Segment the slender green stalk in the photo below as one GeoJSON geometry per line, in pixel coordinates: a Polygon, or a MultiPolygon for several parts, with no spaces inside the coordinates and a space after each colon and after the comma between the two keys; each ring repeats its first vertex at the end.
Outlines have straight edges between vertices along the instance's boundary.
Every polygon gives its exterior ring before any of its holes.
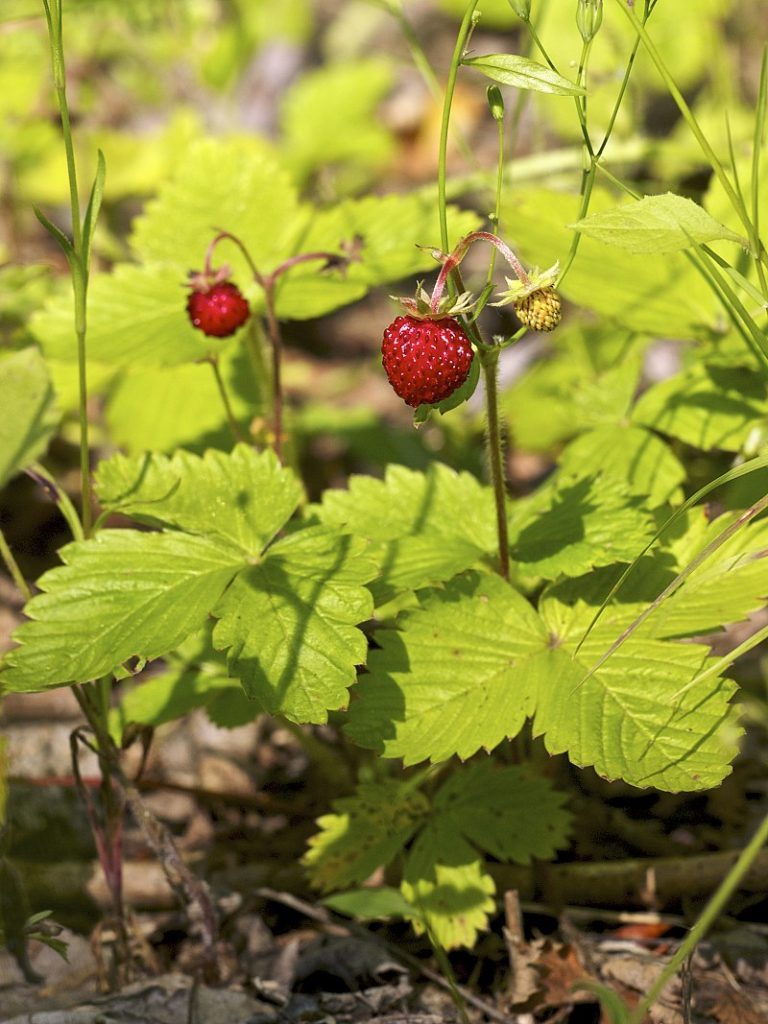
{"type": "Polygon", "coordinates": [[[447,149],[450,126],[451,110],[458,72],[466,45],[474,26],[474,14],[479,0],[470,0],[460,26],[452,57],[445,89],[442,113],[438,168],[438,193],[439,215],[442,249],[447,253],[450,245],[448,231],[446,193],[447,149]]]}
{"type": "Polygon", "coordinates": [[[81,496],[83,533],[87,537],[92,533],[92,491],[90,473],[86,341],[86,311],[88,276],[88,255],[84,241],[82,228],[76,163],[66,88],[66,70],[63,45],[62,0],[43,0],[48,25],[54,85],[61,122],[69,185],[74,258],[70,262],[74,295],[74,310],[78,365],[81,496]]]}
{"type": "Polygon", "coordinates": [[[768,638],[768,626],[764,626],[728,653],[720,658],[712,660],[708,667],[697,675],[688,683],[672,695],[672,700],[677,700],[686,692],[708,679],[718,676],[741,656],[753,649],[768,638]]]}
{"type": "Polygon", "coordinates": [[[665,86],[672,97],[729,199],[735,211],[742,221],[748,235],[752,235],[752,224],[745,206],[729,178],[723,166],[701,128],[695,116],[687,103],[644,25],[636,16],[633,10],[627,7],[625,0],[616,0],[616,4],[629,21],[637,35],[641,40],[664,82],[665,86]]]}
{"type": "Polygon", "coordinates": [[[31,591],[21,571],[2,530],[0,530],[0,554],[14,582],[24,598],[25,602],[29,601],[31,597],[31,591]]]}
{"type": "Polygon", "coordinates": [[[479,356],[484,375],[487,419],[487,452],[496,510],[499,562],[498,569],[503,579],[509,580],[509,553],[508,530],[506,511],[506,494],[503,451],[498,404],[498,382],[497,375],[499,350],[495,348],[488,348],[481,351],[479,356]]]}
{"type": "MultiPolygon", "coordinates": [[[[600,160],[612,135],[617,117],[626,92],[640,43],[638,35],[630,53],[619,90],[612,109],[604,136],[598,148],[595,152],[589,139],[586,104],[586,97],[583,108],[579,102],[579,97],[575,97],[580,116],[586,151],[589,159],[582,172],[581,193],[582,199],[578,219],[585,217],[589,210],[594,183],[596,168],[601,167],[600,160]]],[[[558,281],[560,285],[574,262],[581,240],[581,232],[574,232],[570,248],[558,281]]],[[[588,49],[582,53],[577,84],[584,85],[582,79],[586,74],[586,66],[588,55],[588,49]]],[[[642,24],[644,27],[654,8],[646,1],[643,12],[642,24]]]]}
{"type": "MultiPolygon", "coordinates": [[[[505,130],[503,116],[497,120],[498,155],[496,174],[496,186],[494,212],[491,217],[495,233],[499,232],[504,174],[504,140],[505,130]]],[[[493,247],[486,280],[486,290],[490,292],[497,256],[497,249],[493,247]]]]}
{"type": "Polygon", "coordinates": [[[218,356],[210,353],[206,360],[211,365],[220,397],[224,408],[230,429],[236,442],[246,443],[246,440],[237,421],[232,408],[226,387],[220,369],[218,356]]]}
{"type": "Polygon", "coordinates": [[[674,955],[653,984],[644,998],[640,1001],[632,1012],[629,1019],[630,1024],[642,1024],[649,1010],[668,985],[684,962],[692,953],[721,913],[759,853],[768,840],[768,815],[766,815],[754,835],[737,860],[674,955]]]}
{"type": "Polygon", "coordinates": [[[753,145],[753,154],[751,174],[751,220],[753,233],[749,240],[755,255],[755,263],[764,297],[768,299],[768,284],[762,257],[764,250],[760,235],[760,159],[764,138],[766,115],[766,109],[768,105],[768,48],[764,48],[761,65],[753,145]]]}

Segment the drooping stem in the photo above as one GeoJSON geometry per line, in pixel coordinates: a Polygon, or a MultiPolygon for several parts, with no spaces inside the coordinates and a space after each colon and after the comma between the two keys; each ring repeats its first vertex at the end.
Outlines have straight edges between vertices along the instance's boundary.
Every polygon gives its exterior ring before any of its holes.
{"type": "Polygon", "coordinates": [[[676,952],[667,964],[646,995],[637,1005],[630,1016],[630,1024],[641,1024],[646,1018],[647,1013],[688,957],[703,938],[724,908],[761,850],[768,840],[768,814],[766,814],[756,832],[735,863],[676,952]]]}
{"type": "Polygon", "coordinates": [[[264,279],[255,264],[245,244],[235,235],[225,230],[219,230],[209,244],[206,252],[205,263],[205,274],[213,276],[214,272],[212,264],[213,254],[215,249],[221,241],[228,240],[237,246],[246,261],[255,281],[264,289],[264,279]]]}
{"type": "Polygon", "coordinates": [[[499,349],[490,347],[481,351],[479,355],[484,375],[487,419],[487,453],[495,502],[497,526],[498,548],[498,571],[505,580],[509,580],[509,554],[508,531],[506,511],[506,494],[502,438],[498,405],[498,382],[497,377],[499,349]]]}
{"type": "Polygon", "coordinates": [[[476,241],[488,241],[501,254],[512,268],[519,281],[524,284],[530,284],[530,278],[515,254],[503,240],[494,234],[483,231],[474,231],[462,238],[453,251],[445,258],[431,296],[430,304],[432,312],[436,314],[439,309],[440,301],[450,275],[455,273],[461,262],[472,244],[476,241]]]}
{"type": "Polygon", "coordinates": [[[211,365],[219,394],[223,404],[230,429],[236,442],[246,443],[246,439],[243,434],[234,414],[226,387],[220,370],[218,354],[210,353],[205,361],[211,365]]]}
{"type": "Polygon", "coordinates": [[[2,530],[0,530],[0,556],[4,562],[14,582],[24,598],[25,602],[29,601],[31,597],[31,591],[24,577],[2,530]]]}

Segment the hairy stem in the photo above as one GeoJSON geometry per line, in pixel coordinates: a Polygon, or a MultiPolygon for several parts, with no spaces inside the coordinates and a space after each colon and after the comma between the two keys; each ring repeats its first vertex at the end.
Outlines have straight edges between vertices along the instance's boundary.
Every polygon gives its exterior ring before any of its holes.
{"type": "Polygon", "coordinates": [[[264,291],[267,323],[272,353],[273,422],[272,426],[273,436],[273,447],[278,457],[282,462],[283,403],[282,388],[282,338],[278,320],[276,316],[274,302],[274,281],[270,280],[266,284],[264,291]]]}
{"type": "Polygon", "coordinates": [[[498,571],[505,580],[509,580],[509,552],[503,448],[498,407],[498,386],[497,375],[499,350],[492,348],[488,348],[480,352],[481,365],[484,373],[487,419],[487,453],[495,502],[497,526],[499,564],[498,571]]]}

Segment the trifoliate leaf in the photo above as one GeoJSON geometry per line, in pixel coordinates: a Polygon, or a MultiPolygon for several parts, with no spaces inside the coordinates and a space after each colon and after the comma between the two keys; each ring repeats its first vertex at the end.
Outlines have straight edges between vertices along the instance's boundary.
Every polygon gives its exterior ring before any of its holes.
{"type": "Polygon", "coordinates": [[[230,454],[212,450],[200,457],[181,450],[172,457],[148,453],[136,459],[118,455],[99,464],[96,485],[102,504],[106,509],[120,511],[147,524],[168,526],[225,540],[249,555],[257,556],[293,514],[302,498],[301,484],[290,470],[283,469],[272,450],[257,453],[249,446],[240,443],[230,454]]]}
{"type": "Polygon", "coordinates": [[[391,863],[426,820],[429,813],[429,804],[425,796],[411,784],[386,781],[359,784],[355,796],[334,801],[334,812],[318,819],[319,832],[309,840],[309,848],[303,859],[315,886],[326,890],[364,881],[378,868],[391,863]]]}
{"type": "Polygon", "coordinates": [[[739,451],[756,420],[768,416],[768,395],[764,378],[758,373],[741,368],[707,366],[698,364],[688,370],[653,386],[641,396],[632,413],[633,422],[647,426],[704,450],[715,448],[731,451],[739,451]]]}
{"type": "Polygon", "coordinates": [[[372,584],[377,601],[386,600],[398,592],[443,581],[466,569],[496,547],[495,518],[492,492],[469,473],[458,473],[439,463],[433,463],[425,474],[399,466],[388,466],[384,482],[365,476],[352,476],[348,490],[329,490],[324,493],[322,504],[317,510],[322,523],[373,541],[372,553],[380,560],[381,576],[372,584]]]}
{"type": "Polygon", "coordinates": [[[554,789],[549,781],[518,767],[497,768],[488,760],[470,766],[454,773],[447,783],[441,787],[434,801],[432,819],[452,833],[459,833],[476,847],[500,860],[528,865],[532,858],[551,859],[558,848],[565,846],[572,816],[562,808],[566,798],[554,789]]]}
{"type": "Polygon", "coordinates": [[[620,778],[637,787],[653,786],[666,791],[697,790],[715,786],[727,775],[738,748],[737,714],[730,704],[736,685],[724,679],[708,679],[689,691],[683,688],[706,665],[709,649],[702,645],[654,639],[649,628],[642,626],[589,677],[585,678],[625,628],[628,609],[610,605],[574,658],[575,647],[591,622],[599,602],[594,596],[588,604],[584,599],[584,580],[555,584],[543,597],[539,610],[550,629],[558,660],[555,669],[539,688],[534,728],[552,753],[568,752],[569,759],[578,766],[592,765],[599,774],[610,779],[620,778]]]}
{"type": "Polygon", "coordinates": [[[577,96],[585,94],[585,90],[580,86],[564,78],[550,68],[526,57],[516,54],[491,54],[463,59],[463,64],[480,71],[487,77],[502,84],[520,89],[565,96],[577,96]]]}
{"type": "Polygon", "coordinates": [[[610,476],[578,478],[563,476],[554,479],[552,484],[543,486],[532,496],[513,505],[510,516],[510,545],[512,556],[524,577],[539,576],[552,579],[559,575],[577,576],[592,568],[619,562],[630,562],[655,533],[656,526],[643,501],[626,493],[622,481],[610,476]]]}
{"type": "Polygon", "coordinates": [[[590,430],[579,436],[564,449],[559,460],[560,471],[566,476],[600,474],[601,479],[613,480],[630,495],[645,495],[651,509],[679,498],[680,486],[686,478],[686,470],[667,444],[649,430],[636,426],[615,424],[590,430]]]}
{"type": "Polygon", "coordinates": [[[651,196],[592,214],[571,225],[574,229],[599,241],[635,253],[655,254],[675,252],[689,247],[695,243],[705,243],[720,239],[726,239],[748,245],[747,241],[714,219],[707,211],[692,200],[672,193],[651,196]]]}
{"type": "Polygon", "coordinates": [[[455,754],[465,760],[482,747],[491,750],[505,738],[516,735],[528,714],[532,714],[540,679],[546,678],[550,667],[547,630],[529,603],[501,578],[469,571],[426,597],[423,608],[400,615],[397,629],[376,632],[379,649],[369,653],[368,672],[357,685],[346,729],[353,741],[391,757],[402,757],[407,765],[423,760],[442,761],[455,754]]]}
{"type": "Polygon", "coordinates": [[[357,625],[372,616],[372,599],[364,585],[376,574],[376,566],[366,554],[366,542],[317,527],[294,533],[273,544],[258,564],[248,567],[236,579],[213,614],[219,619],[213,634],[214,647],[228,650],[229,673],[240,680],[247,695],[266,711],[281,714],[296,722],[326,722],[328,711],[346,705],[349,687],[355,680],[355,667],[366,661],[367,641],[357,625]]]}
{"type": "Polygon", "coordinates": [[[149,660],[165,654],[202,626],[209,612],[244,561],[234,548],[217,540],[171,533],[150,534],[127,530],[107,530],[91,540],[68,545],[59,552],[65,565],[48,571],[37,583],[43,593],[33,598],[26,610],[31,619],[18,628],[13,637],[21,646],[9,652],[0,673],[0,691],[39,691],[62,684],[83,682],[113,672],[129,659],[149,660]]]}
{"type": "Polygon", "coordinates": [[[447,949],[473,946],[479,933],[487,928],[489,915],[495,911],[495,884],[470,846],[455,832],[438,823],[430,823],[420,834],[407,861],[401,892],[413,908],[412,924],[418,935],[428,930],[432,942],[447,949]]]}
{"type": "Polygon", "coordinates": [[[51,380],[43,358],[36,348],[28,348],[7,355],[0,359],[0,400],[3,412],[0,418],[0,487],[44,453],[59,421],[51,380]]]}

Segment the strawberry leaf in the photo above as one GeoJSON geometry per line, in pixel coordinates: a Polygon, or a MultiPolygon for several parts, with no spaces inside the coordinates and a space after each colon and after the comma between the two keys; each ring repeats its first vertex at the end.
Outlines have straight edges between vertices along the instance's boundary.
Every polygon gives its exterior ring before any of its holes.
{"type": "Polygon", "coordinates": [[[539,681],[547,676],[551,666],[547,630],[529,603],[501,578],[469,571],[427,596],[421,609],[400,615],[397,629],[376,632],[376,640],[381,649],[370,651],[367,674],[362,677],[355,691],[357,697],[350,709],[346,730],[354,741],[390,757],[402,757],[407,765],[423,760],[442,761],[455,754],[465,760],[482,747],[491,750],[505,738],[516,735],[528,715],[533,713],[539,681]]]}
{"type": "Polygon", "coordinates": [[[59,552],[65,565],[50,570],[37,583],[43,592],[28,603],[26,611],[31,620],[18,628],[12,637],[21,645],[8,653],[0,671],[0,689],[6,692],[42,690],[67,683],[79,683],[113,672],[130,659],[149,660],[166,653],[202,626],[210,610],[243,563],[243,557],[231,546],[215,540],[173,533],[149,534],[126,530],[107,530],[91,540],[68,545],[59,552]]]}
{"type": "Polygon", "coordinates": [[[496,547],[495,519],[492,492],[468,473],[458,473],[439,463],[434,463],[425,474],[399,466],[389,466],[384,481],[364,476],[351,477],[348,490],[327,490],[317,511],[322,522],[326,525],[373,541],[372,552],[381,564],[381,575],[372,586],[378,604],[402,591],[444,581],[471,566],[496,547]]]}
{"type": "Polygon", "coordinates": [[[392,862],[426,820],[429,813],[429,803],[425,796],[410,783],[399,783],[392,779],[371,783],[360,783],[354,796],[333,801],[334,813],[320,817],[317,822],[320,831],[311,838],[303,862],[308,869],[314,885],[324,891],[364,881],[377,869],[392,862]]]}
{"type": "Polygon", "coordinates": [[[239,575],[213,613],[219,620],[212,635],[215,648],[228,651],[229,673],[240,680],[247,695],[266,711],[281,714],[296,722],[325,722],[328,710],[346,706],[349,686],[354,682],[356,666],[366,663],[367,641],[357,625],[372,616],[371,595],[364,585],[376,574],[376,563],[366,556],[366,542],[315,527],[289,535],[272,545],[258,564],[249,567],[239,575]]]}
{"type": "Polygon", "coordinates": [[[271,450],[257,453],[249,446],[240,444],[229,454],[210,450],[201,457],[182,451],[171,457],[147,454],[139,458],[129,458],[119,455],[99,465],[96,485],[102,504],[108,511],[119,511],[149,525],[170,527],[221,539],[248,555],[259,555],[292,515],[302,498],[302,487],[292,472],[283,468],[271,450]]]}
{"type": "Polygon", "coordinates": [[[608,476],[579,478],[562,474],[543,486],[532,496],[513,505],[510,515],[510,548],[519,572],[524,577],[554,578],[560,575],[577,576],[592,568],[619,562],[630,562],[655,533],[655,523],[643,501],[626,493],[624,482],[608,476]]]}
{"type": "Polygon", "coordinates": [[[685,692],[683,688],[706,665],[709,649],[702,645],[655,639],[652,633],[653,616],[591,675],[586,677],[626,625],[628,608],[609,606],[574,658],[576,647],[591,623],[598,598],[584,599],[584,580],[555,584],[546,593],[539,608],[559,655],[558,670],[541,683],[537,698],[535,733],[544,735],[547,748],[552,754],[566,751],[573,764],[592,765],[604,778],[621,778],[635,786],[651,786],[669,791],[706,789],[718,784],[729,773],[740,733],[735,709],[729,705],[736,686],[724,679],[708,679],[685,692]]]}

